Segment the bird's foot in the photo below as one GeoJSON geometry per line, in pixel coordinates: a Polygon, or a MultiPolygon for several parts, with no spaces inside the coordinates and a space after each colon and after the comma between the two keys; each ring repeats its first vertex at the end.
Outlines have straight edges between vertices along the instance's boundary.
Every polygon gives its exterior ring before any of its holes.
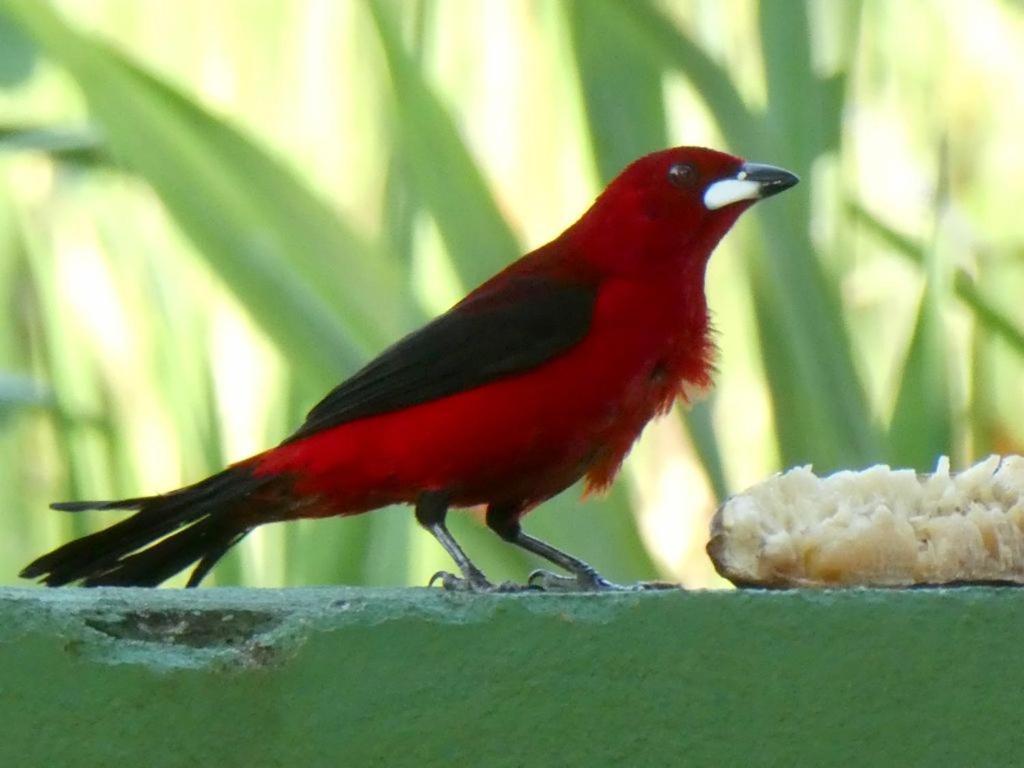
{"type": "Polygon", "coordinates": [[[630,589],[642,591],[677,590],[686,591],[682,584],[662,581],[642,581],[630,586],[630,589]]]}
{"type": "Polygon", "coordinates": [[[546,570],[535,570],[530,575],[527,581],[528,586],[546,591],[575,592],[634,591],[646,591],[676,589],[681,589],[681,585],[665,582],[654,581],[648,582],[640,582],[629,585],[622,585],[609,581],[593,570],[581,572],[577,575],[569,576],[556,574],[546,570]]]}
{"type": "Polygon", "coordinates": [[[445,591],[473,592],[488,592],[493,590],[494,585],[483,576],[481,572],[472,573],[467,576],[460,576],[444,570],[434,573],[427,585],[432,586],[438,582],[445,591]]]}
{"type": "Polygon", "coordinates": [[[629,588],[609,581],[593,570],[582,571],[572,576],[561,575],[545,570],[534,570],[527,579],[528,586],[546,591],[577,592],[622,591],[628,590],[629,588]]]}
{"type": "Polygon", "coordinates": [[[511,582],[503,582],[499,584],[495,584],[486,579],[479,571],[466,576],[461,576],[445,571],[438,571],[429,579],[428,586],[432,586],[436,583],[440,583],[441,587],[447,591],[481,593],[507,593],[539,589],[530,585],[522,585],[511,582]]]}

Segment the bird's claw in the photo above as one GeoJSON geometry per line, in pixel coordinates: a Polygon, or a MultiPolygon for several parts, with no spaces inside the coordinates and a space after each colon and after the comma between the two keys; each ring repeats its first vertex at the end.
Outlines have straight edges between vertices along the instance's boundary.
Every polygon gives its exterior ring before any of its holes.
{"type": "Polygon", "coordinates": [[[475,574],[467,578],[442,570],[433,574],[428,583],[428,587],[433,586],[438,582],[445,591],[478,592],[490,591],[494,586],[481,574],[475,574]]]}
{"type": "Polygon", "coordinates": [[[438,583],[445,591],[479,593],[510,593],[528,591],[565,592],[642,591],[674,589],[680,589],[680,585],[663,582],[639,582],[633,585],[621,585],[608,581],[595,571],[582,572],[571,576],[558,574],[542,569],[533,571],[529,576],[525,585],[507,581],[497,584],[491,583],[480,571],[463,577],[444,570],[435,573],[428,582],[428,588],[438,583]]]}
{"type": "Polygon", "coordinates": [[[533,571],[527,579],[527,585],[544,591],[585,592],[610,591],[622,591],[630,588],[610,582],[595,571],[584,571],[572,576],[559,575],[542,569],[533,571]]]}
{"type": "Polygon", "coordinates": [[[438,581],[444,590],[449,591],[480,593],[507,593],[539,589],[529,584],[522,585],[511,582],[503,582],[499,584],[495,584],[486,579],[481,573],[473,574],[467,577],[457,575],[446,571],[437,571],[428,582],[428,587],[432,586],[438,581]]]}
{"type": "Polygon", "coordinates": [[[681,585],[665,582],[640,582],[630,585],[622,585],[609,581],[593,570],[584,572],[571,576],[557,574],[541,569],[532,572],[527,580],[527,584],[533,588],[545,591],[580,592],[627,591],[648,591],[674,589],[681,589],[681,585]]]}
{"type": "Polygon", "coordinates": [[[639,591],[681,590],[685,591],[684,587],[680,584],[676,583],[660,581],[641,581],[630,587],[633,589],[639,591]]]}

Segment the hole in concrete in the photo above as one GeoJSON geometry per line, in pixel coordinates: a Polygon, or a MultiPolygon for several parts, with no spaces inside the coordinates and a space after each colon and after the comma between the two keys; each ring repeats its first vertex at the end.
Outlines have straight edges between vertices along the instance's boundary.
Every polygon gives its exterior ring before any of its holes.
{"type": "Polygon", "coordinates": [[[165,609],[130,611],[114,616],[107,614],[86,617],[84,621],[87,626],[112,638],[202,648],[244,645],[281,624],[281,617],[268,612],[245,610],[195,610],[165,609]]]}

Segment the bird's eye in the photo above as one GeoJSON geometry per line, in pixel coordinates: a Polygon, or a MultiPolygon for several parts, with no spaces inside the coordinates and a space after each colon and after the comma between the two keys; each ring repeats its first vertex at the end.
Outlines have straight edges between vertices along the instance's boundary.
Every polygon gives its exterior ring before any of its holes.
{"type": "Polygon", "coordinates": [[[674,186],[681,189],[687,189],[693,186],[697,179],[698,174],[696,169],[691,163],[674,163],[668,170],[668,180],[674,186]]]}

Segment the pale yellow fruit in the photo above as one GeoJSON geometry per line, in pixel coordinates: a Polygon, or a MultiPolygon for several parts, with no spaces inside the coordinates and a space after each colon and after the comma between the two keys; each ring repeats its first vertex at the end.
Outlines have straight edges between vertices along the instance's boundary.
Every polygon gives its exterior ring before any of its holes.
{"type": "Polygon", "coordinates": [[[1024,456],[992,456],[960,473],[950,473],[948,458],[941,459],[934,473],[929,475],[877,465],[859,472],[842,471],[821,479],[807,467],[796,468],[773,477],[728,500],[713,517],[708,552],[720,574],[739,585],[773,587],[901,586],[964,583],[999,583],[1024,584],[1024,456]]]}

